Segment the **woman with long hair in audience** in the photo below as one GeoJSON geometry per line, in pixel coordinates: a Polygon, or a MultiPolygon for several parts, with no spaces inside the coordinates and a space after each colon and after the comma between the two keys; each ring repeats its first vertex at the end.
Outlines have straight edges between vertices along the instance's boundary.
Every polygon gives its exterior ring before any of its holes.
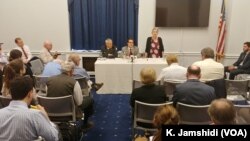
{"type": "MultiPolygon", "coordinates": [[[[25,65],[20,57],[19,59],[15,59],[11,61],[10,62],[10,63],[5,66],[4,73],[4,79],[2,91],[1,91],[3,96],[10,97],[11,97],[10,88],[10,81],[11,81],[15,78],[20,76],[24,76],[25,72],[26,72],[25,65]]],[[[34,95],[32,102],[32,104],[37,104],[37,95],[35,90],[33,86],[33,94],[34,92],[33,97],[34,95]]],[[[29,77],[28,75],[27,77],[29,77]]]]}
{"type": "Polygon", "coordinates": [[[25,69],[24,64],[21,58],[20,59],[16,59],[11,61],[10,63],[5,66],[4,73],[4,79],[2,91],[2,95],[11,97],[10,94],[9,90],[10,86],[10,81],[14,79],[15,77],[22,76],[25,74],[25,69]]]}
{"type": "Polygon", "coordinates": [[[154,125],[154,126],[158,128],[158,130],[154,136],[153,135],[153,140],[151,141],[162,141],[161,136],[162,138],[161,133],[162,131],[161,126],[164,125],[177,125],[179,124],[179,120],[180,118],[178,113],[176,109],[171,105],[166,105],[162,106],[158,107],[158,108],[155,113],[153,121],[154,125]]]}

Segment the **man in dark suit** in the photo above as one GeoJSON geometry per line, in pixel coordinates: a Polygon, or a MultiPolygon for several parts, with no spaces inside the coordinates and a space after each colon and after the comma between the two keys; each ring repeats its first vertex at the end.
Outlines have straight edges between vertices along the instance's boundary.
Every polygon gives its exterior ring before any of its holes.
{"type": "Polygon", "coordinates": [[[234,66],[229,66],[225,67],[225,72],[230,72],[229,79],[233,80],[236,75],[241,74],[246,74],[250,73],[250,54],[249,56],[250,48],[250,42],[245,42],[243,46],[243,51],[240,55],[238,59],[233,65],[234,66]]]}
{"type": "Polygon", "coordinates": [[[102,57],[111,58],[116,58],[118,55],[117,51],[117,47],[113,45],[113,43],[111,39],[109,38],[105,40],[105,44],[101,49],[102,57]]]}
{"type": "Polygon", "coordinates": [[[187,81],[184,83],[177,85],[172,99],[175,106],[178,103],[176,102],[181,102],[186,104],[197,105],[207,105],[211,103],[211,101],[215,99],[216,97],[214,88],[203,83],[199,81],[199,80],[201,76],[201,72],[200,67],[192,65],[193,66],[189,66],[187,72],[187,81]]]}

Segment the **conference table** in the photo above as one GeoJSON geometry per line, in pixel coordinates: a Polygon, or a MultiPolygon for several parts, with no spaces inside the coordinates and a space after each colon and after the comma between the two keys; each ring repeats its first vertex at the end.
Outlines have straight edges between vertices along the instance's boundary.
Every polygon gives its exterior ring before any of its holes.
{"type": "Polygon", "coordinates": [[[104,83],[103,87],[96,93],[101,94],[131,94],[132,90],[132,84],[133,80],[140,80],[140,72],[142,68],[147,67],[151,67],[155,69],[156,71],[157,76],[160,74],[161,70],[167,66],[167,62],[162,58],[142,58],[134,59],[133,61],[130,59],[117,58],[111,59],[102,58],[98,58],[96,62],[95,63],[95,78],[97,83],[104,83]]]}

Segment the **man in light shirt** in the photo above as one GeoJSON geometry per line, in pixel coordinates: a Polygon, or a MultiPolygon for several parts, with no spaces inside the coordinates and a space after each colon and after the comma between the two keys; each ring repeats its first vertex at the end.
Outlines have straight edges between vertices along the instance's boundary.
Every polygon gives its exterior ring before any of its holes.
{"type": "Polygon", "coordinates": [[[163,69],[162,70],[159,76],[158,75],[158,80],[166,81],[170,80],[181,81],[185,81],[186,79],[187,68],[183,67],[178,64],[178,60],[176,55],[174,54],[169,54],[166,59],[167,62],[169,66],[163,69]]]}
{"type": "Polygon", "coordinates": [[[63,61],[60,59],[58,59],[58,55],[62,55],[60,53],[56,52],[52,53],[51,51],[53,47],[53,46],[52,42],[48,40],[44,41],[44,43],[42,51],[40,53],[39,57],[43,62],[44,64],[48,64],[47,63],[52,61],[55,60],[61,63],[63,61]]]}
{"type": "Polygon", "coordinates": [[[202,61],[198,61],[192,64],[200,67],[201,71],[201,76],[200,80],[204,82],[204,81],[208,81],[218,79],[224,78],[224,66],[220,63],[216,62],[214,59],[214,50],[208,47],[201,50],[202,61]]]}
{"type": "Polygon", "coordinates": [[[28,61],[32,58],[32,53],[31,55],[30,48],[26,45],[25,45],[22,39],[18,37],[18,38],[15,39],[15,42],[17,46],[15,49],[17,49],[21,51],[22,53],[22,59],[25,64],[29,62],[28,61]]]}
{"type": "Polygon", "coordinates": [[[31,78],[27,77],[16,77],[10,84],[10,89],[12,97],[12,100],[8,106],[0,110],[0,137],[0,141],[15,141],[22,140],[29,141],[33,140],[38,139],[39,136],[43,137],[47,141],[58,141],[58,132],[54,125],[51,123],[47,114],[43,107],[39,105],[35,106],[37,109],[29,109],[28,107],[32,100],[34,94],[33,89],[33,83],[31,78]]]}

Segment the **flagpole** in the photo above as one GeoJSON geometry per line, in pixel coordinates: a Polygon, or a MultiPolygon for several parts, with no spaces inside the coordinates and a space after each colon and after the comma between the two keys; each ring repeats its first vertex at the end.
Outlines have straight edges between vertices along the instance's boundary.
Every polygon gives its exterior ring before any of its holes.
{"type": "Polygon", "coordinates": [[[225,43],[226,29],[226,23],[225,8],[225,2],[226,1],[222,0],[221,12],[220,14],[219,23],[218,32],[219,30],[218,37],[216,48],[216,61],[219,62],[223,56],[225,47],[225,43]]]}

